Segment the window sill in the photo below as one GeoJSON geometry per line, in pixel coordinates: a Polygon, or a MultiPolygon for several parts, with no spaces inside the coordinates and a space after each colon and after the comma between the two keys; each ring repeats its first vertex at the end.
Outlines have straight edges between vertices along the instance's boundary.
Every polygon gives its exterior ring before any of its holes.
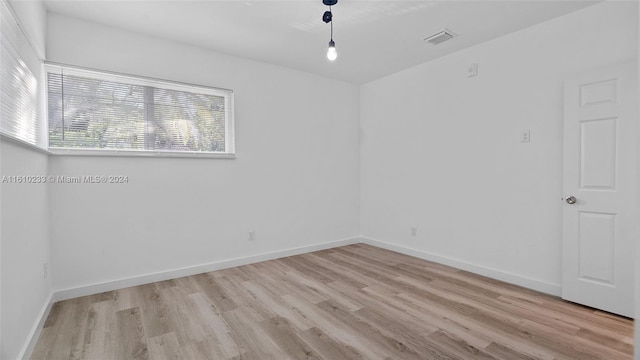
{"type": "Polygon", "coordinates": [[[116,157],[134,157],[157,158],[199,158],[222,159],[235,159],[235,154],[229,153],[212,153],[190,152],[149,151],[123,150],[102,150],[80,149],[50,148],[49,153],[55,156],[93,156],[116,157]]]}
{"type": "Polygon", "coordinates": [[[85,149],[55,148],[45,149],[22,140],[0,133],[0,141],[7,141],[22,147],[36,151],[46,155],[59,156],[94,156],[117,157],[136,157],[159,158],[199,158],[222,159],[236,159],[235,153],[213,153],[191,152],[148,151],[122,150],[97,150],[85,149]]]}

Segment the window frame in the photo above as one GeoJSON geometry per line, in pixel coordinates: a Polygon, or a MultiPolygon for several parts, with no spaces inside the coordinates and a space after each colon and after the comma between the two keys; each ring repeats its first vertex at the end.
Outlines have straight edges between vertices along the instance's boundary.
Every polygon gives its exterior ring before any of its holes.
{"type": "Polygon", "coordinates": [[[234,94],[233,90],[175,81],[94,69],[50,62],[44,62],[44,106],[48,108],[44,113],[44,118],[46,129],[47,150],[52,154],[57,155],[89,156],[144,157],[165,157],[174,158],[178,157],[197,158],[212,158],[235,159],[235,143],[234,94]],[[224,97],[225,101],[225,152],[192,151],[132,149],[110,149],[88,148],[53,147],[49,143],[48,92],[49,80],[48,73],[69,75],[154,88],[224,97]]]}

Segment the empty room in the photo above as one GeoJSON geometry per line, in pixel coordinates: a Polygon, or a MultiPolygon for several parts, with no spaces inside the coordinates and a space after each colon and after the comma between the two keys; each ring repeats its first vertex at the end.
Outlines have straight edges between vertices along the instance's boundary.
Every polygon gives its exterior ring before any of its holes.
{"type": "Polygon", "coordinates": [[[639,331],[635,331],[640,285],[640,141],[638,109],[639,6],[637,1],[407,1],[343,0],[259,1],[125,0],[0,0],[0,360],[259,359],[511,359],[640,360],[639,331]]]}

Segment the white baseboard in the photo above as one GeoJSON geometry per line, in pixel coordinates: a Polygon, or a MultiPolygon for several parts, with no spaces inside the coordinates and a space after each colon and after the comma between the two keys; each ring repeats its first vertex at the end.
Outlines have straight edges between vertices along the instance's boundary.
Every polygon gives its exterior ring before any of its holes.
{"type": "Polygon", "coordinates": [[[52,307],[55,302],[119,289],[187,276],[244,265],[322,250],[343,246],[360,243],[361,238],[355,237],[330,242],[254,255],[236,258],[156,273],[79,287],[54,291],[49,297],[40,314],[39,320],[34,326],[30,334],[29,340],[25,345],[17,359],[28,360],[31,355],[52,307]]]}
{"type": "Polygon", "coordinates": [[[19,359],[28,360],[33,350],[54,302],[84,296],[140,285],[213,271],[301,254],[359,243],[363,243],[457,268],[545,293],[558,296],[562,293],[560,285],[552,284],[510,273],[415,249],[405,247],[366,237],[354,237],[330,242],[254,255],[224,260],[215,262],[123,279],[55,291],[50,295],[47,303],[43,306],[39,322],[35,324],[29,341],[25,344],[19,359]]]}
{"type": "Polygon", "coordinates": [[[53,293],[51,293],[48,298],[46,302],[40,312],[38,322],[34,324],[32,329],[29,334],[29,340],[23,347],[19,354],[17,359],[29,360],[42,330],[45,322],[48,317],[51,310],[54,302],[53,297],[53,293]]]}
{"type": "Polygon", "coordinates": [[[276,251],[267,253],[235,258],[204,264],[133,277],[78,287],[59,290],[54,292],[53,297],[53,302],[84,296],[135,286],[187,276],[213,271],[244,265],[321,250],[353,244],[360,243],[361,239],[356,237],[313,245],[276,251]]]}
{"type": "Polygon", "coordinates": [[[520,275],[507,272],[443,256],[420,250],[405,247],[366,237],[362,237],[362,242],[374,246],[423,259],[464,270],[495,279],[552,295],[557,296],[561,296],[561,285],[548,283],[543,281],[528,278],[520,275]]]}
{"type": "Polygon", "coordinates": [[[354,237],[325,243],[236,258],[161,272],[123,279],[54,291],[50,302],[65,300],[77,297],[91,295],[114,290],[161,281],[213,271],[311,252],[358,243],[364,243],[461,269],[556,296],[561,296],[561,286],[529,278],[519,275],[435,254],[420,250],[409,248],[375,239],[364,237],[354,237]]]}

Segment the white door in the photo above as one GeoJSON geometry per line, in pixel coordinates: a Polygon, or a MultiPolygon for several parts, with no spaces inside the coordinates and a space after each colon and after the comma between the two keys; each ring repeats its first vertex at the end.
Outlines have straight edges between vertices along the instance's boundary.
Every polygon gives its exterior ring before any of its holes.
{"type": "Polygon", "coordinates": [[[563,198],[563,271],[562,297],[567,300],[633,318],[634,304],[634,233],[636,208],[635,197],[635,131],[638,113],[636,62],[599,69],[579,74],[565,82],[563,198]]]}

